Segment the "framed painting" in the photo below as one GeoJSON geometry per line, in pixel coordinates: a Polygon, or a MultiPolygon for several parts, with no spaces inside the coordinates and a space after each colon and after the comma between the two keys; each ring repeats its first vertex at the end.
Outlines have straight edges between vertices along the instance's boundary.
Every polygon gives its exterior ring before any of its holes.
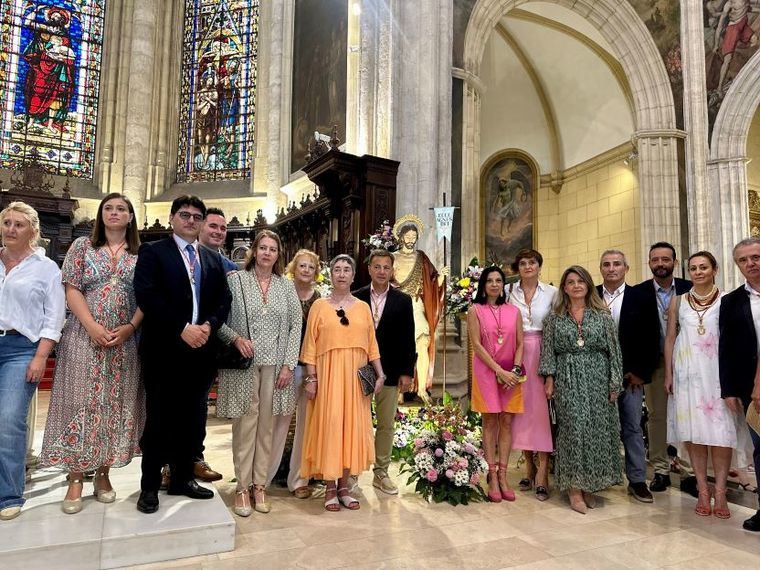
{"type": "Polygon", "coordinates": [[[507,274],[512,274],[509,266],[521,249],[533,247],[536,193],[539,183],[539,173],[536,161],[526,153],[515,149],[507,149],[491,156],[482,167],[480,183],[481,201],[481,227],[484,234],[482,242],[481,261],[488,263],[494,262],[503,267],[507,274]]]}

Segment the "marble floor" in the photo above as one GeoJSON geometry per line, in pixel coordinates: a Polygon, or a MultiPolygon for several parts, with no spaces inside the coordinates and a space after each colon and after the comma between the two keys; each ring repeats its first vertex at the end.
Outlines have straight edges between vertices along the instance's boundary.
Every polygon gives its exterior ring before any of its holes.
{"type": "MultiPolygon", "coordinates": [[[[743,531],[740,523],[755,511],[747,507],[731,504],[732,517],[725,521],[712,517],[698,517],[693,512],[696,500],[673,489],[655,496],[655,504],[643,505],[628,497],[621,486],[602,493],[599,506],[584,516],[570,510],[566,498],[554,493],[548,502],[538,502],[531,493],[519,493],[515,503],[477,504],[456,507],[424,503],[410,487],[402,486],[399,496],[387,496],[371,487],[371,475],[365,474],[359,479],[361,510],[326,513],[319,498],[300,500],[275,487],[271,492],[272,512],[266,515],[255,513],[247,519],[236,517],[235,551],[138,566],[132,568],[230,569],[265,568],[437,568],[538,568],[542,569],[681,568],[686,570],[756,568],[760,563],[760,534],[743,531]]],[[[209,418],[206,459],[226,477],[215,485],[225,503],[232,506],[234,489],[228,422],[209,418]]],[[[38,424],[43,422],[48,396],[41,394],[38,424]]],[[[511,466],[509,478],[515,487],[520,473],[511,466]]]]}

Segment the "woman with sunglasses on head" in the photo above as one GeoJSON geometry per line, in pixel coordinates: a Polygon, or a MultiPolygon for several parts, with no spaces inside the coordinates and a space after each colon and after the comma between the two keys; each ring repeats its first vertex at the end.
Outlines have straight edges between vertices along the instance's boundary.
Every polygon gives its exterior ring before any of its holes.
{"type": "Polygon", "coordinates": [[[301,307],[293,283],[282,275],[282,246],[278,234],[268,230],[261,230],[257,235],[248,253],[243,271],[233,272],[226,277],[232,294],[232,303],[227,322],[218,331],[219,338],[226,344],[234,344],[242,356],[254,359],[249,369],[220,369],[216,415],[220,417],[233,418],[232,429],[233,462],[237,484],[234,513],[245,518],[251,514],[251,498],[256,512],[267,513],[271,510],[265,491],[271,459],[275,421],[275,416],[292,414],[296,406],[293,372],[297,364],[301,330],[301,307]]]}
{"type": "Polygon", "coordinates": [[[306,428],[300,475],[326,480],[325,509],[336,512],[341,506],[354,511],[360,507],[358,500],[349,495],[348,479],[370,468],[374,460],[374,441],[369,396],[364,396],[357,371],[369,362],[376,372],[375,395],[383,387],[385,376],[382,369],[370,306],[351,295],[350,289],[356,270],[355,261],[348,255],[342,254],[335,257],[330,264],[333,289],[328,297],[315,301],[309,314],[301,357],[306,366],[307,375],[304,384],[309,403],[307,411],[306,428]]]}
{"type": "Polygon", "coordinates": [[[514,415],[523,412],[522,388],[520,384],[522,373],[523,343],[522,316],[515,306],[506,303],[505,276],[500,268],[493,266],[482,270],[477,291],[467,318],[468,331],[473,350],[472,410],[482,414],[484,453],[489,466],[489,486],[488,497],[492,502],[515,501],[515,494],[507,482],[506,473],[512,441],[512,422],[514,415]]]}

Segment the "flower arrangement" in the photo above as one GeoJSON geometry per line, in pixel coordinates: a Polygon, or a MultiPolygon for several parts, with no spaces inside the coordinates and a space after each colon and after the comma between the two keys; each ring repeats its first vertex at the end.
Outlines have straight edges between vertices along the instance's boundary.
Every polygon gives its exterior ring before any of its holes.
{"type": "Polygon", "coordinates": [[[457,278],[452,279],[451,284],[446,295],[446,315],[463,313],[467,311],[471,305],[477,291],[478,281],[484,268],[475,256],[470,262],[465,271],[457,278]]]}
{"type": "MultiPolygon", "coordinates": [[[[408,483],[415,483],[415,490],[428,501],[447,502],[453,506],[486,499],[486,495],[480,483],[487,473],[488,466],[481,448],[481,431],[476,414],[465,415],[448,397],[442,407],[420,410],[416,417],[408,421],[417,428],[409,430],[409,437],[413,435],[402,455],[401,473],[409,473],[408,483]]],[[[401,434],[399,440],[408,436],[401,434]]]]}
{"type": "Polygon", "coordinates": [[[330,267],[327,263],[321,261],[319,270],[315,276],[315,289],[323,298],[328,296],[332,290],[330,267]]]}
{"type": "Polygon", "coordinates": [[[398,248],[398,243],[389,220],[385,219],[378,227],[374,233],[361,240],[362,244],[371,251],[375,249],[384,249],[394,253],[398,248]]]}

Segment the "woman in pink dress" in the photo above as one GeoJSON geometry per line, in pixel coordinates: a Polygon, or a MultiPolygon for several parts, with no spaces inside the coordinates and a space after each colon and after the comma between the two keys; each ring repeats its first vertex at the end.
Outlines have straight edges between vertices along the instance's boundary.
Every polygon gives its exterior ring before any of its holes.
{"type": "Polygon", "coordinates": [[[523,346],[522,320],[519,310],[514,306],[506,303],[506,295],[504,290],[505,276],[499,267],[491,266],[482,271],[473,305],[468,313],[468,333],[474,350],[473,363],[472,409],[482,414],[484,453],[489,466],[489,499],[494,502],[515,501],[515,494],[507,482],[506,472],[512,440],[511,426],[514,413],[522,413],[523,405],[521,385],[523,346]]]}
{"type": "Polygon", "coordinates": [[[514,417],[512,429],[513,448],[523,450],[527,466],[527,476],[520,481],[519,486],[521,491],[528,491],[535,485],[536,498],[543,501],[548,499],[548,456],[554,449],[552,439],[548,405],[543,378],[537,375],[539,362],[544,318],[550,313],[557,294],[557,288],[539,281],[540,271],[543,261],[542,255],[538,251],[531,249],[520,250],[512,264],[512,270],[520,275],[520,281],[507,286],[507,294],[508,302],[516,306],[521,312],[524,335],[524,344],[523,367],[527,381],[522,385],[524,404],[524,413],[514,417]],[[538,468],[533,457],[538,454],[538,468]]]}

